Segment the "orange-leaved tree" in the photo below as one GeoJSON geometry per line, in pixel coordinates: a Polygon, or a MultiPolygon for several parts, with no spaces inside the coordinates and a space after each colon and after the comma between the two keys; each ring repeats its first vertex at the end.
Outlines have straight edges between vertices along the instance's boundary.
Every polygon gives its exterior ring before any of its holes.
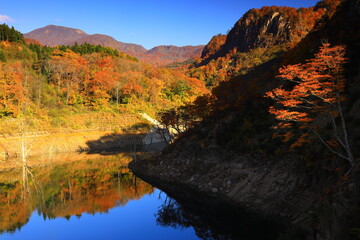
{"type": "MultiPolygon", "coordinates": [[[[339,46],[330,47],[330,44],[324,43],[314,58],[309,60],[304,64],[298,64],[285,66],[279,70],[280,74],[278,78],[288,83],[287,86],[281,86],[266,93],[265,97],[269,97],[275,100],[275,104],[269,108],[269,112],[274,115],[279,122],[275,128],[287,129],[286,140],[290,139],[295,135],[290,132],[297,127],[314,133],[318,138],[328,149],[332,153],[348,161],[352,167],[356,164],[349,143],[345,120],[341,103],[344,99],[345,81],[343,74],[343,65],[347,60],[345,57],[345,46],[339,46]],[[315,123],[322,115],[329,119],[332,127],[331,138],[327,139],[319,134],[319,127],[315,123]]],[[[300,145],[308,140],[308,134],[303,132],[296,142],[291,146],[294,147],[300,145]]]]}
{"type": "Polygon", "coordinates": [[[21,75],[15,72],[11,71],[6,64],[1,64],[0,67],[0,118],[3,116],[11,116],[15,117],[21,113],[21,106],[25,101],[26,97],[24,93],[25,89],[22,82],[21,75]]]}

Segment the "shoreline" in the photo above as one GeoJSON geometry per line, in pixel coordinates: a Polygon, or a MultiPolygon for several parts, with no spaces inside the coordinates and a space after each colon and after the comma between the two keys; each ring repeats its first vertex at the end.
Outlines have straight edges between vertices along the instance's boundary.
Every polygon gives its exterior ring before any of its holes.
{"type": "Polygon", "coordinates": [[[305,169],[291,164],[292,159],[274,160],[267,159],[262,156],[241,156],[229,153],[219,149],[211,149],[194,153],[185,152],[189,147],[183,147],[181,151],[177,146],[170,151],[164,151],[160,156],[150,159],[139,159],[130,163],[129,167],[136,175],[152,184],[161,188],[165,191],[170,191],[181,189],[186,192],[193,191],[203,195],[211,197],[215,201],[230,203],[245,209],[258,215],[284,221],[305,233],[305,237],[295,238],[290,239],[315,239],[319,240],[340,239],[348,239],[351,215],[351,206],[357,205],[345,197],[352,191],[350,182],[343,186],[343,197],[328,203],[328,197],[331,201],[331,196],[323,196],[321,183],[312,183],[305,169]]]}
{"type": "Polygon", "coordinates": [[[238,202],[223,195],[216,194],[211,191],[204,190],[200,190],[189,184],[176,181],[167,181],[155,176],[148,175],[144,175],[136,170],[136,165],[133,160],[129,165],[130,170],[135,174],[135,176],[164,192],[170,197],[176,200],[180,205],[177,212],[182,212],[184,216],[188,216],[189,212],[194,212],[196,217],[191,217],[183,221],[191,224],[196,231],[202,232],[204,231],[209,233],[213,236],[219,235],[219,239],[223,239],[224,236],[229,237],[225,239],[241,239],[245,236],[258,236],[253,239],[287,239],[290,235],[292,240],[304,240],[308,234],[306,230],[290,222],[284,217],[272,215],[266,215],[262,212],[253,209],[249,209],[243,206],[238,202]],[[263,229],[259,233],[259,227],[263,229]],[[221,222],[221,226],[218,226],[219,222],[221,222]]]}
{"type": "Polygon", "coordinates": [[[26,157],[31,157],[38,156],[46,158],[46,157],[51,158],[53,155],[61,153],[90,152],[94,152],[119,148],[122,149],[136,145],[143,145],[142,141],[146,133],[118,133],[111,131],[91,131],[89,132],[66,133],[48,134],[48,135],[25,137],[0,138],[0,161],[2,161],[13,158],[21,158],[23,153],[22,145],[25,145],[26,157]]]}

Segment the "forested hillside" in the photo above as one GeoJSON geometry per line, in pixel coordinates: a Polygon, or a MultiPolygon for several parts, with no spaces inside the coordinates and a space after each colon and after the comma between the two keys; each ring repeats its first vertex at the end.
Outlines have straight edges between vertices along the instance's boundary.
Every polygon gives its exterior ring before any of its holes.
{"type": "Polygon", "coordinates": [[[137,58],[123,53],[111,48],[85,43],[81,45],[50,47],[32,43],[26,44],[22,34],[4,24],[1,31],[0,54],[0,118],[20,118],[25,117],[40,118],[48,122],[55,117],[83,112],[96,111],[124,112],[145,111],[153,113],[159,110],[183,104],[191,101],[200,95],[208,92],[203,82],[195,78],[190,78],[179,72],[167,69],[156,68],[150,65],[139,62],[137,58]]]}

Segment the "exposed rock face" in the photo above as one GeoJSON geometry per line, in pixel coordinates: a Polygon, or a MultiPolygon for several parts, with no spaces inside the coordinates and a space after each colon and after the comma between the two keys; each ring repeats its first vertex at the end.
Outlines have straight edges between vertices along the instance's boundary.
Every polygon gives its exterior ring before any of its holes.
{"type": "Polygon", "coordinates": [[[226,38],[218,36],[218,37],[211,40],[205,49],[202,55],[202,61],[199,65],[205,65],[213,59],[224,57],[233,52],[246,52],[255,48],[267,48],[275,45],[293,42],[294,43],[298,42],[312,30],[317,20],[321,18],[326,11],[324,8],[329,6],[329,4],[318,5],[315,11],[315,7],[298,9],[287,7],[278,7],[274,6],[270,7],[264,7],[260,9],[251,9],[242,17],[236,22],[234,26],[228,34],[226,38]],[[216,38],[227,39],[224,43],[219,44],[215,47],[210,47],[215,44],[213,42],[219,40],[216,38]],[[213,49],[210,54],[208,48],[213,49]]]}
{"type": "Polygon", "coordinates": [[[215,35],[210,41],[204,48],[201,54],[201,58],[207,58],[212,56],[221,49],[222,45],[225,43],[227,35],[215,35]]]}
{"type": "Polygon", "coordinates": [[[275,44],[287,42],[291,40],[291,33],[290,22],[284,18],[283,14],[279,11],[275,11],[271,13],[270,12],[262,17],[258,17],[251,12],[249,12],[235,24],[234,28],[229,32],[226,43],[223,49],[226,53],[230,52],[231,50],[235,48],[240,52],[244,52],[255,47],[266,47],[271,44],[275,44]]]}

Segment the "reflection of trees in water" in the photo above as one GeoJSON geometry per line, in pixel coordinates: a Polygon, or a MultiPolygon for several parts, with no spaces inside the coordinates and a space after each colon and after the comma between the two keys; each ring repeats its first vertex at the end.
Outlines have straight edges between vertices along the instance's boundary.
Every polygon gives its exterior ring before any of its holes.
{"type": "Polygon", "coordinates": [[[0,232],[5,231],[13,231],[22,227],[28,220],[31,214],[35,209],[46,218],[64,217],[68,218],[74,215],[79,217],[84,213],[89,213],[106,212],[113,207],[126,204],[129,200],[141,198],[145,194],[153,192],[152,186],[140,180],[135,181],[133,175],[125,166],[128,160],[126,156],[109,156],[98,159],[93,159],[82,161],[74,162],[53,167],[41,167],[29,169],[28,167],[11,171],[3,172],[0,176],[0,232]]]}
{"type": "Polygon", "coordinates": [[[31,202],[27,201],[23,196],[23,186],[20,181],[17,181],[13,183],[0,183],[0,232],[7,231],[12,232],[16,230],[21,228],[22,226],[28,222],[30,215],[32,211],[31,202]]]}
{"type": "MultiPolygon", "coordinates": [[[[35,189],[37,194],[42,194],[40,191],[41,189],[37,182],[37,181],[29,167],[26,162],[27,161],[23,161],[22,164],[22,198],[24,201],[28,201],[28,199],[31,195],[31,189],[35,189]]],[[[37,196],[40,197],[42,196],[37,196]]]]}
{"type": "Polygon", "coordinates": [[[164,203],[159,211],[158,211],[156,220],[159,225],[164,226],[169,226],[175,228],[187,228],[193,226],[197,236],[203,239],[211,240],[216,239],[232,239],[228,235],[219,233],[212,229],[210,225],[199,216],[183,208],[179,203],[172,199],[167,199],[164,203]]]}
{"type": "Polygon", "coordinates": [[[166,198],[166,199],[160,210],[158,211],[157,216],[156,222],[160,225],[163,226],[170,226],[174,228],[180,227],[187,228],[191,226],[189,223],[188,219],[183,216],[183,212],[180,205],[174,200],[169,198],[166,198]]]}
{"type": "Polygon", "coordinates": [[[156,218],[157,223],[162,226],[167,226],[175,228],[184,228],[193,227],[197,236],[202,239],[211,240],[239,239],[244,240],[253,240],[288,239],[297,240],[304,239],[303,233],[291,226],[285,225],[273,220],[260,217],[254,213],[246,212],[242,209],[222,203],[211,201],[212,200],[197,198],[200,196],[194,196],[193,199],[185,199],[181,197],[181,203],[167,197],[158,212],[156,218]]]}
{"type": "Polygon", "coordinates": [[[153,189],[143,182],[138,182],[135,184],[132,178],[132,174],[129,172],[108,172],[101,169],[94,169],[85,173],[81,171],[76,171],[69,177],[60,182],[58,191],[54,194],[49,193],[46,203],[41,210],[44,216],[50,218],[62,216],[62,217],[74,215],[78,216],[85,212],[88,213],[106,212],[115,206],[124,205],[130,200],[139,198],[146,193],[150,193],[153,189]]]}

